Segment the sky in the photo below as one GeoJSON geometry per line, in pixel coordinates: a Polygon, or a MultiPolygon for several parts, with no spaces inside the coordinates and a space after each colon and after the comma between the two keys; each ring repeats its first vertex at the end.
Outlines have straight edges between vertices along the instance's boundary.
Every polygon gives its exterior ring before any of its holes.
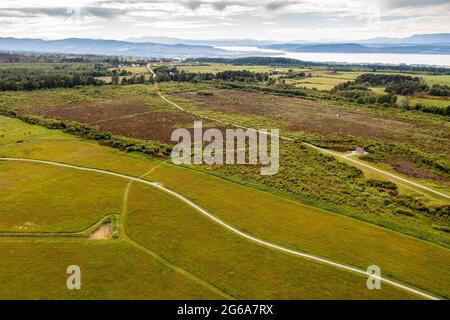
{"type": "Polygon", "coordinates": [[[190,39],[251,39],[281,41],[303,40],[312,41],[327,41],[358,40],[376,37],[405,37],[415,34],[424,34],[450,32],[450,0],[374,0],[370,1],[354,0],[255,0],[251,1],[231,0],[112,0],[59,0],[55,1],[17,0],[0,0],[0,37],[20,37],[50,39],[59,39],[71,37],[124,40],[130,38],[162,36],[190,39]]]}

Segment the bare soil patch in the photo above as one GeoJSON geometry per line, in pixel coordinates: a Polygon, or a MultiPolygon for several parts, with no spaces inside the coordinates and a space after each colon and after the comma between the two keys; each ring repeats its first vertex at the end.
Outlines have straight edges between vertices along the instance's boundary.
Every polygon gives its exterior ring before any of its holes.
{"type": "Polygon", "coordinates": [[[90,235],[90,239],[98,240],[105,239],[111,239],[112,237],[112,225],[111,223],[107,223],[102,225],[90,235]]]}
{"type": "Polygon", "coordinates": [[[402,174],[406,175],[410,177],[422,179],[430,179],[441,182],[446,182],[448,181],[444,178],[426,169],[419,166],[412,162],[399,157],[393,157],[385,161],[388,164],[396,171],[402,174]]]}

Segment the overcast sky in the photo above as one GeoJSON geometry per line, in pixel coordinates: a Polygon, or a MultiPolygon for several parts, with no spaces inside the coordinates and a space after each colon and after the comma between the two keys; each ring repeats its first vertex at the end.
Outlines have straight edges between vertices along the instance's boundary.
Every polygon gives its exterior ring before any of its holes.
{"type": "Polygon", "coordinates": [[[251,1],[231,0],[188,0],[184,1],[160,0],[119,0],[115,1],[99,0],[61,0],[47,1],[25,0],[0,0],[0,37],[27,37],[53,39],[72,37],[115,39],[126,39],[132,37],[155,36],[165,36],[195,39],[253,38],[285,41],[294,40],[336,40],[365,39],[375,37],[402,37],[420,33],[429,33],[450,32],[450,0],[374,0],[370,1],[354,0],[255,0],[251,1]]]}

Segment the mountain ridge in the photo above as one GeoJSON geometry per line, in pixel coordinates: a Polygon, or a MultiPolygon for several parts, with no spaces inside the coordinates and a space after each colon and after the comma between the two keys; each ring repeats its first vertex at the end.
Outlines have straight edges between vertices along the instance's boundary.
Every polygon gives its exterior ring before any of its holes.
{"type": "Polygon", "coordinates": [[[170,45],[155,43],[134,43],[118,40],[79,38],[71,38],[56,40],[48,40],[27,38],[4,37],[0,39],[0,50],[5,51],[17,51],[51,53],[86,54],[111,55],[136,56],[145,57],[172,57],[170,58],[185,57],[218,56],[226,56],[227,51],[209,46],[198,46],[182,44],[170,45]]]}
{"type": "MultiPolygon", "coordinates": [[[[265,56],[273,55],[273,53],[260,51],[228,51],[207,41],[213,40],[199,40],[197,44],[183,43],[183,39],[173,38],[176,43],[136,42],[108,39],[71,38],[55,40],[48,40],[28,38],[0,37],[0,51],[13,51],[51,53],[86,54],[132,56],[150,58],[177,58],[210,57],[265,56]]],[[[217,40],[216,44],[220,43],[223,47],[227,47],[224,41],[231,46],[243,47],[245,46],[289,52],[316,52],[339,53],[385,53],[408,54],[450,54],[450,33],[442,33],[440,34],[416,35],[399,40],[394,38],[377,38],[360,42],[310,43],[300,41],[296,43],[288,43],[278,42],[270,44],[262,40],[242,39],[217,40]]]]}

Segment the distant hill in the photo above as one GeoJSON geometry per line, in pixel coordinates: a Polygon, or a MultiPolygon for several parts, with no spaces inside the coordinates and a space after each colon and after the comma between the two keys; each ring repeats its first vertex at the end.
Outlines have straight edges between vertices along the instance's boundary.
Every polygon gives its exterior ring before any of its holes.
{"type": "MultiPolygon", "coordinates": [[[[218,47],[236,46],[234,47],[244,46],[248,47],[252,46],[257,47],[264,47],[281,45],[285,46],[312,45],[336,45],[334,44],[344,45],[336,50],[349,49],[351,44],[368,45],[372,44],[401,45],[450,45],[450,33],[440,33],[438,34],[419,34],[404,38],[394,38],[382,37],[365,40],[355,41],[334,41],[330,42],[322,41],[314,41],[296,40],[288,43],[280,41],[245,39],[214,39],[202,40],[186,39],[171,37],[153,37],[151,36],[147,37],[131,38],[125,41],[134,42],[150,42],[164,44],[176,44],[199,45],[204,45],[218,47]]],[[[354,50],[360,50],[355,47],[354,50]]]]}
{"type": "Polygon", "coordinates": [[[279,41],[244,39],[227,39],[194,40],[166,37],[154,37],[132,38],[129,41],[136,42],[155,42],[169,44],[204,45],[216,47],[255,47],[285,51],[296,52],[317,52],[340,53],[387,53],[410,54],[450,54],[450,33],[441,33],[437,34],[419,34],[404,38],[376,38],[359,41],[337,42],[328,43],[326,42],[311,42],[299,40],[288,43],[279,42],[279,41]]]}
{"type": "Polygon", "coordinates": [[[111,55],[150,57],[160,58],[161,57],[181,57],[224,56],[231,55],[227,51],[211,47],[212,46],[187,45],[181,44],[171,45],[155,43],[135,43],[124,41],[85,39],[73,38],[58,40],[24,39],[12,38],[0,38],[0,50],[5,51],[23,51],[32,52],[55,53],[86,54],[111,55]]]}
{"type": "Polygon", "coordinates": [[[270,49],[294,52],[316,52],[339,53],[387,53],[410,54],[450,54],[450,44],[420,45],[403,45],[397,44],[393,45],[389,44],[377,44],[373,43],[369,44],[347,43],[337,43],[333,44],[317,44],[313,45],[295,44],[277,44],[264,47],[270,49]]]}
{"type": "Polygon", "coordinates": [[[369,48],[365,47],[365,46],[353,43],[349,43],[347,44],[317,44],[311,45],[295,44],[275,45],[271,45],[267,47],[269,48],[278,50],[282,50],[296,52],[333,52],[340,53],[340,52],[344,53],[355,52],[353,53],[362,52],[369,52],[369,48]]]}
{"type": "Polygon", "coordinates": [[[204,45],[218,47],[254,47],[272,45],[270,44],[284,43],[277,41],[269,41],[249,39],[223,39],[201,40],[187,39],[168,37],[141,37],[137,38],[130,38],[126,41],[133,42],[154,42],[164,44],[176,44],[199,45],[204,45]]]}
{"type": "Polygon", "coordinates": [[[246,39],[214,40],[188,40],[164,37],[148,38],[135,38],[128,41],[71,38],[59,40],[52,40],[8,38],[0,38],[0,51],[20,51],[50,53],[86,54],[133,56],[150,58],[179,58],[212,57],[261,56],[267,56],[271,54],[260,51],[251,52],[251,51],[241,52],[224,50],[216,47],[255,47],[294,52],[318,52],[341,53],[361,53],[438,54],[450,54],[450,33],[417,35],[402,39],[388,38],[378,38],[355,42],[342,43],[310,43],[303,41],[297,41],[293,43],[284,43],[246,39]],[[150,40],[160,41],[165,43],[155,42],[150,40]]]}
{"type": "Polygon", "coordinates": [[[438,34],[421,34],[415,35],[405,38],[377,38],[366,40],[359,43],[378,44],[398,44],[421,45],[436,45],[434,44],[450,45],[450,33],[440,33],[438,34]]]}

